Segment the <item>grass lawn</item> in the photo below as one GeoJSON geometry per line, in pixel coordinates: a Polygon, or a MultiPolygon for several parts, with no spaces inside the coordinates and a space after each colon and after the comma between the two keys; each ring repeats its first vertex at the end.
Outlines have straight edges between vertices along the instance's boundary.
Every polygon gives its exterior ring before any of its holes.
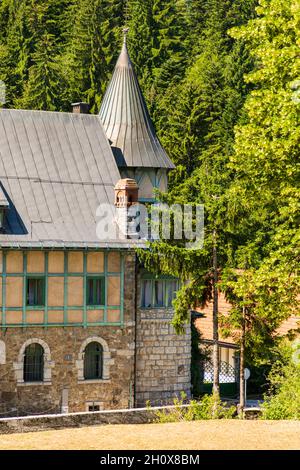
{"type": "Polygon", "coordinates": [[[162,450],[173,449],[182,450],[189,449],[193,450],[216,449],[300,449],[300,421],[262,421],[213,420],[209,421],[185,422],[176,423],[137,425],[108,425],[31,433],[4,435],[0,435],[0,449],[34,449],[99,450],[103,449],[108,450],[120,449],[137,450],[162,450]]]}

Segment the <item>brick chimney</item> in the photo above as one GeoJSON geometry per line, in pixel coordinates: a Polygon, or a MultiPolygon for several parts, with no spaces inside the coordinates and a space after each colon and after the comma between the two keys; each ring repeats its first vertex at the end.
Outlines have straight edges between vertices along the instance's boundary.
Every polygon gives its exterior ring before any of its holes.
{"type": "Polygon", "coordinates": [[[118,181],[115,187],[115,196],[116,218],[117,225],[119,229],[119,236],[127,238],[139,238],[136,228],[135,214],[134,209],[130,214],[130,209],[133,205],[138,207],[138,192],[139,188],[135,180],[127,178],[128,179],[122,179],[118,181]]]}
{"type": "Polygon", "coordinates": [[[71,104],[73,112],[73,113],[78,114],[88,114],[89,112],[89,107],[90,107],[88,103],[83,102],[79,102],[77,103],[73,103],[71,104]]]}
{"type": "Polygon", "coordinates": [[[138,192],[139,188],[135,180],[128,178],[122,179],[118,181],[115,187],[115,206],[119,208],[127,208],[134,204],[138,204],[138,192]]]}

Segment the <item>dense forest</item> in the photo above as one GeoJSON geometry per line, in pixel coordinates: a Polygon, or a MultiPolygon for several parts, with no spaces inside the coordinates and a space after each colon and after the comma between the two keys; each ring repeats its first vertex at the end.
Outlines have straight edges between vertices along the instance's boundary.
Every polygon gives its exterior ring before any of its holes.
{"type": "Polygon", "coordinates": [[[66,111],[70,110],[70,102],[89,101],[92,113],[97,113],[122,44],[122,27],[129,26],[128,48],[158,134],[166,150],[177,166],[170,176],[170,192],[162,198],[170,202],[205,203],[205,242],[202,250],[188,250],[174,242],[158,242],[142,257],[145,264],[166,273],[176,274],[185,282],[176,299],[174,325],[179,331],[186,320],[189,306],[196,302],[204,302],[214,297],[215,282],[223,289],[233,306],[230,316],[220,322],[224,332],[243,331],[237,340],[244,343],[249,359],[258,364],[268,362],[271,349],[274,345],[274,333],[282,321],[298,311],[296,299],[300,291],[299,272],[299,172],[300,8],[299,1],[288,0],[0,0],[0,79],[5,82],[7,89],[6,107],[66,111]]]}

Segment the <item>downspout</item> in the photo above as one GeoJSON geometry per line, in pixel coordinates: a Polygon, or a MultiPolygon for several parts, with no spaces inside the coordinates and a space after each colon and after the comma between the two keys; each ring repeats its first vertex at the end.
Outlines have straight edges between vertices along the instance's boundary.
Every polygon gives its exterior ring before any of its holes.
{"type": "Polygon", "coordinates": [[[137,370],[137,331],[138,311],[137,313],[138,307],[138,292],[137,294],[138,288],[137,290],[138,284],[138,263],[137,256],[135,253],[135,283],[134,281],[135,287],[135,296],[134,307],[135,311],[134,320],[135,323],[134,328],[134,340],[135,344],[134,357],[134,375],[133,394],[133,398],[134,408],[138,407],[137,406],[136,397],[136,392],[137,370]]]}

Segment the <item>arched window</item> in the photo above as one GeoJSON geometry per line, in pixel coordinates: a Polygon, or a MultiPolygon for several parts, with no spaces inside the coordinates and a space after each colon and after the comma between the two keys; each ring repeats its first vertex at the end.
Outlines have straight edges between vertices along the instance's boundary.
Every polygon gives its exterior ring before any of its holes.
{"type": "Polygon", "coordinates": [[[78,379],[79,383],[91,380],[106,381],[110,381],[110,366],[114,364],[114,359],[111,358],[111,354],[107,343],[103,338],[96,336],[85,339],[81,345],[76,363],[78,374],[78,379]]]}
{"type": "Polygon", "coordinates": [[[103,349],[101,344],[97,342],[91,342],[86,346],[84,354],[84,380],[102,379],[103,373],[103,349]]]}
{"type": "Polygon", "coordinates": [[[44,379],[44,349],[40,344],[36,343],[32,343],[26,347],[24,354],[24,359],[23,376],[24,382],[42,382],[44,379]]]}

